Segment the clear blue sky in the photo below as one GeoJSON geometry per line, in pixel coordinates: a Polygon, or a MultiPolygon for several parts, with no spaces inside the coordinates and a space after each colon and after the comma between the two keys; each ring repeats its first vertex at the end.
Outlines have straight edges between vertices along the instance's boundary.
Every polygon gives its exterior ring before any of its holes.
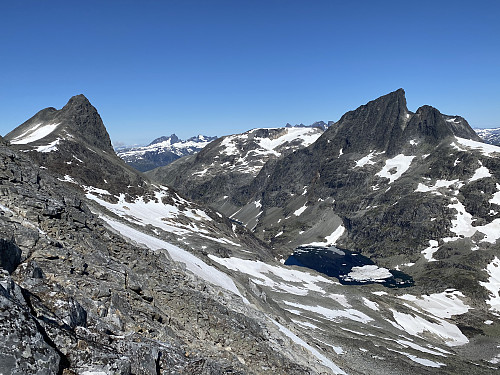
{"type": "Polygon", "coordinates": [[[61,108],[71,96],[81,93],[86,95],[101,115],[114,143],[146,143],[159,136],[174,133],[183,138],[197,134],[220,135],[241,132],[251,128],[281,126],[287,123],[311,123],[318,120],[338,120],[343,113],[400,87],[405,89],[410,110],[425,104],[433,105],[443,113],[463,115],[473,127],[500,126],[500,1],[382,1],[248,0],[80,1],[2,1],[0,16],[0,134],[5,134],[43,108],[51,106],[61,108]]]}

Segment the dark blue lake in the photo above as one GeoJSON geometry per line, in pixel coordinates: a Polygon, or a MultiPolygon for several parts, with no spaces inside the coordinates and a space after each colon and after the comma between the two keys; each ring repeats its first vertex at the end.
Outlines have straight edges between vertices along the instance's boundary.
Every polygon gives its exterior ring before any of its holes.
{"type": "Polygon", "coordinates": [[[337,278],[341,284],[348,285],[359,285],[377,283],[392,288],[401,288],[413,286],[414,282],[411,276],[397,270],[391,270],[380,268],[370,259],[358,253],[343,249],[339,249],[335,247],[321,247],[303,246],[296,249],[293,254],[288,257],[284,264],[287,265],[294,265],[309,268],[322,273],[328,276],[337,278]]]}

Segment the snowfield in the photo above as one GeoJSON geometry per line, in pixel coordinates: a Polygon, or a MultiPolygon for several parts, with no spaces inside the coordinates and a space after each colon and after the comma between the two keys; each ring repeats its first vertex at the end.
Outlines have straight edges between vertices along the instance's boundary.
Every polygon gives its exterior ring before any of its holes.
{"type": "Polygon", "coordinates": [[[500,313],[500,260],[497,256],[487,266],[486,270],[489,276],[488,282],[480,282],[481,285],[487,289],[490,293],[490,299],[485,302],[492,307],[490,308],[500,313]]]}
{"type": "Polygon", "coordinates": [[[211,283],[219,286],[243,298],[246,303],[250,303],[246,299],[239,291],[234,282],[229,276],[204,262],[189,252],[160,239],[146,234],[136,230],[124,224],[104,216],[100,217],[112,228],[118,232],[123,236],[130,239],[138,244],[142,244],[152,250],[165,249],[174,260],[185,264],[187,269],[196,275],[211,283]]]}
{"type": "Polygon", "coordinates": [[[11,140],[11,144],[26,144],[34,142],[39,140],[47,136],[53,132],[60,124],[59,123],[55,124],[46,124],[40,123],[35,125],[34,125],[23,133],[17,137],[11,140]]]}
{"type": "Polygon", "coordinates": [[[376,175],[382,177],[389,179],[389,184],[400,178],[409,168],[413,159],[416,157],[414,156],[406,156],[402,154],[398,154],[394,158],[386,160],[385,165],[376,175]]]}

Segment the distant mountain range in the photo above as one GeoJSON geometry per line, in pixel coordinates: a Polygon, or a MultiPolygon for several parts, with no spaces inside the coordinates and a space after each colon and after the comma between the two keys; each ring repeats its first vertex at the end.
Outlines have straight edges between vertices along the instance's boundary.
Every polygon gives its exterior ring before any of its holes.
{"type": "Polygon", "coordinates": [[[474,129],[484,142],[491,144],[500,146],[500,128],[492,128],[488,129],[474,129]]]}
{"type": "Polygon", "coordinates": [[[200,135],[184,140],[179,139],[174,133],[173,135],[159,137],[146,146],[124,148],[120,148],[116,150],[117,155],[124,160],[127,164],[140,171],[147,171],[162,166],[166,165],[181,157],[194,154],[204,148],[209,143],[218,138],[214,135],[213,137],[200,135]]]}

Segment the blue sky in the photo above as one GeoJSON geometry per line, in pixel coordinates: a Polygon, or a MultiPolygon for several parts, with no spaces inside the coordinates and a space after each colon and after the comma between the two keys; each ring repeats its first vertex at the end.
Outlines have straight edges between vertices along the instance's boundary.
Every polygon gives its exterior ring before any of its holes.
{"type": "Polygon", "coordinates": [[[473,127],[500,126],[500,1],[337,1],[251,0],[79,1],[18,1],[2,2],[0,20],[0,134],[5,134],[43,108],[51,106],[61,108],[71,96],[82,93],[97,107],[114,143],[141,144],[160,136],[175,133],[182,138],[198,134],[221,135],[245,131],[252,128],[281,126],[288,122],[308,124],[320,120],[338,120],[343,113],[400,87],[405,88],[409,109],[414,111],[424,103],[434,106],[444,113],[463,115],[473,127]]]}

